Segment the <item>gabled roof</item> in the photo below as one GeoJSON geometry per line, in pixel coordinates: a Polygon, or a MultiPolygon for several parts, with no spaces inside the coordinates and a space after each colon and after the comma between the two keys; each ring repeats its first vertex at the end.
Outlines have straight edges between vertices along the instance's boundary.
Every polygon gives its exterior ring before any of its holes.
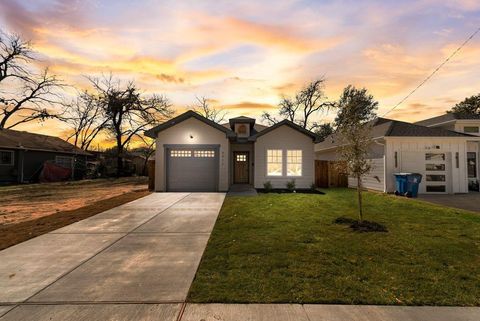
{"type": "MultiPolygon", "coordinates": [[[[386,137],[475,137],[477,136],[452,131],[441,128],[433,128],[405,122],[383,118],[377,118],[372,121],[371,139],[386,137]]],[[[323,141],[316,145],[316,149],[321,150],[336,147],[340,145],[338,137],[338,134],[332,134],[323,141]]]]}
{"type": "Polygon", "coordinates": [[[285,119],[269,127],[268,127],[254,135],[250,136],[249,140],[256,140],[257,138],[262,136],[280,127],[285,125],[290,127],[291,128],[300,132],[303,134],[312,138],[312,140],[317,141],[319,137],[314,133],[296,124],[289,120],[285,119]]]}
{"type": "Polygon", "coordinates": [[[425,126],[430,126],[434,125],[453,121],[458,120],[480,120],[480,115],[476,114],[454,113],[446,113],[446,114],[427,119],[417,122],[414,124],[425,126]]]}
{"type": "Polygon", "coordinates": [[[234,128],[234,124],[237,123],[247,123],[249,124],[251,129],[253,129],[253,127],[256,121],[254,118],[250,118],[245,116],[238,116],[240,117],[230,118],[229,120],[229,124],[231,129],[233,130],[234,128]]]}
{"type": "Polygon", "coordinates": [[[51,136],[27,132],[8,129],[0,129],[0,148],[36,150],[42,151],[57,152],[81,155],[90,155],[89,153],[69,143],[58,137],[51,136]]]}
{"type": "Polygon", "coordinates": [[[212,127],[225,133],[229,137],[235,137],[235,133],[232,130],[214,122],[195,112],[191,110],[186,112],[165,122],[150,129],[145,131],[145,135],[152,138],[156,138],[158,133],[171,127],[190,118],[194,118],[205,123],[206,124],[212,127]]]}

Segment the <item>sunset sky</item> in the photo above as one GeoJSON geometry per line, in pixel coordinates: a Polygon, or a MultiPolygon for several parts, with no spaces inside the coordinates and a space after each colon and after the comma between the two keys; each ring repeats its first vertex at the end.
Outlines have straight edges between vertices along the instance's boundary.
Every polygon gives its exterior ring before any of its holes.
{"type": "MultiPolygon", "coordinates": [[[[85,89],[86,82],[83,76],[112,72],[123,79],[134,79],[144,92],[165,94],[179,111],[185,110],[197,96],[207,96],[220,108],[228,109],[230,117],[241,115],[257,117],[264,111],[272,111],[282,95],[291,95],[308,81],[323,76],[327,79],[326,90],[329,99],[337,99],[342,89],[349,84],[367,87],[380,103],[379,115],[391,108],[419,83],[480,26],[480,0],[368,1],[226,1],[82,0],[77,1],[29,0],[0,0],[0,27],[6,31],[15,32],[32,41],[41,61],[68,83],[85,89]]],[[[402,120],[413,121],[438,115],[463,98],[480,92],[480,34],[423,87],[388,117],[402,120]]],[[[36,123],[25,125],[23,129],[46,133],[61,132],[63,126],[49,123],[43,125],[36,123]]],[[[333,115],[324,115],[321,119],[329,120],[333,115]]]]}

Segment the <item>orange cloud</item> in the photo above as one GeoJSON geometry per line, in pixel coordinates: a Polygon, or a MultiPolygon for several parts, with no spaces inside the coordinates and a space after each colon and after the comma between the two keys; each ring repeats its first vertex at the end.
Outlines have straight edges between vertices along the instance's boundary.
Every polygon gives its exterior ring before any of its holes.
{"type": "Polygon", "coordinates": [[[242,102],[234,104],[222,105],[223,109],[246,109],[265,110],[278,108],[275,106],[270,104],[264,103],[260,103],[245,101],[242,102]]]}

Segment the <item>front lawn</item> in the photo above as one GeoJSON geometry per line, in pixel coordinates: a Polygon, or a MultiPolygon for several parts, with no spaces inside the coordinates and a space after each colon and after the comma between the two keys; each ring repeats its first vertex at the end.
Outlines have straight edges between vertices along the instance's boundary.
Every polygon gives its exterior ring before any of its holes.
{"type": "Polygon", "coordinates": [[[420,305],[480,305],[480,215],[465,211],[446,208],[415,200],[399,198],[378,193],[365,193],[365,219],[378,222],[387,226],[389,233],[366,233],[352,232],[346,225],[333,224],[333,220],[341,215],[356,218],[355,196],[354,191],[346,189],[328,189],[325,195],[297,194],[261,194],[257,197],[227,197],[215,226],[189,294],[189,302],[235,302],[262,303],[279,302],[369,304],[420,305]]]}

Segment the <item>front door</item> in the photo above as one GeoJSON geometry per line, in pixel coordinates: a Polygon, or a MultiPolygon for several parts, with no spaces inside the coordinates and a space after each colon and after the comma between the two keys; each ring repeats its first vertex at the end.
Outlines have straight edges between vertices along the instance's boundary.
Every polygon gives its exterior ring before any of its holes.
{"type": "Polygon", "coordinates": [[[248,184],[249,182],[249,152],[234,152],[234,183],[237,184],[248,184]]]}

